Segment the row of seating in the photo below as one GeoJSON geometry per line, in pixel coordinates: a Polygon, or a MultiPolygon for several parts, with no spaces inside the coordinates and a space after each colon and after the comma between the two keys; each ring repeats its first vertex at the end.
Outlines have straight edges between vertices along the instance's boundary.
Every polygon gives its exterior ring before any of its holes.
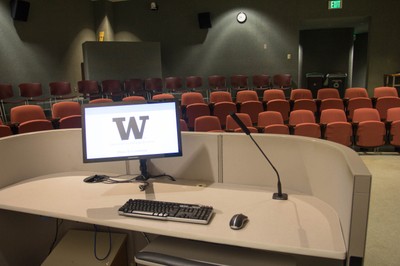
{"type": "MultiPolygon", "coordinates": [[[[233,101],[230,93],[220,91],[211,93],[210,98],[207,104],[200,94],[195,92],[182,93],[181,102],[183,117],[187,121],[189,128],[193,129],[194,125],[194,119],[199,116],[212,114],[220,118],[220,123],[224,128],[226,115],[232,112],[239,112],[249,114],[254,125],[258,123],[258,113],[265,111],[276,111],[281,113],[283,120],[287,123],[290,117],[291,112],[297,110],[310,110],[315,116],[317,121],[319,121],[321,112],[327,109],[339,109],[346,112],[347,121],[352,121],[354,112],[357,108],[376,108],[380,114],[381,120],[386,120],[386,110],[393,107],[400,107],[400,98],[397,96],[385,96],[388,94],[377,94],[377,98],[369,98],[365,88],[347,88],[345,94],[347,98],[340,98],[337,89],[331,88],[323,88],[318,91],[317,99],[313,99],[311,91],[307,89],[295,89],[291,91],[290,100],[286,99],[283,91],[279,89],[271,89],[263,91],[263,97],[262,101],[258,100],[256,92],[250,90],[240,91],[237,93],[235,102],[233,101]]],[[[391,93],[398,91],[393,87],[379,87],[374,90],[378,92],[381,89],[390,89],[391,93]]]]}
{"type": "MultiPolygon", "coordinates": [[[[400,107],[390,108],[387,115],[388,119],[385,123],[381,121],[378,111],[372,108],[362,108],[355,110],[354,115],[355,122],[348,122],[344,111],[339,109],[327,109],[322,111],[320,123],[316,123],[313,113],[308,110],[297,110],[293,111],[290,117],[289,124],[285,124],[280,113],[275,111],[266,111],[259,113],[259,117],[257,125],[253,124],[249,115],[245,113],[236,113],[251,133],[286,134],[302,136],[325,139],[331,141],[347,146],[356,146],[360,148],[375,148],[387,145],[391,145],[395,147],[400,147],[400,107]]],[[[194,131],[209,132],[243,132],[237,123],[233,120],[231,116],[226,116],[226,128],[223,129],[218,117],[205,115],[196,118],[194,124],[194,131]]],[[[182,130],[189,130],[185,120],[181,119],[181,126],[182,130]]]]}
{"type": "MultiPolygon", "coordinates": [[[[327,139],[348,146],[354,145],[364,148],[378,147],[388,144],[398,147],[400,146],[400,107],[388,109],[386,123],[382,122],[378,111],[373,108],[359,108],[354,111],[353,123],[349,122],[343,109],[324,109],[321,114],[320,123],[316,122],[313,112],[309,110],[292,110],[287,124],[283,121],[282,114],[276,111],[263,111],[258,114],[258,119],[255,125],[248,113],[236,113],[252,133],[289,134],[327,139]]],[[[56,128],[81,128],[81,110],[80,103],[75,101],[63,101],[52,104],[52,119],[47,119],[43,110],[39,105],[24,105],[13,107],[11,111],[11,125],[3,125],[0,119],[0,136],[6,136],[19,133],[24,133],[43,130],[50,130],[56,128]]],[[[221,125],[219,117],[208,114],[195,117],[192,130],[182,115],[181,124],[182,130],[206,131],[216,131],[241,132],[240,128],[229,114],[225,115],[225,127],[221,125]]],[[[126,101],[140,101],[145,99],[139,96],[131,96],[124,99],[126,101]]],[[[109,102],[113,99],[102,98],[90,101],[91,103],[104,102],[109,102]]],[[[189,103],[185,108],[189,108],[193,104],[189,103]]],[[[159,94],[164,97],[168,96],[159,94]]]]}

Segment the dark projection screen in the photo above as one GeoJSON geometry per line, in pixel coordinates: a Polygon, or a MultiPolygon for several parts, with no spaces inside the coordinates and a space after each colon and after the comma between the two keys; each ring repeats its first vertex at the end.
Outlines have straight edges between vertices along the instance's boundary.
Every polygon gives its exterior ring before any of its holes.
{"type": "Polygon", "coordinates": [[[156,42],[85,42],[83,45],[84,71],[85,79],[90,80],[95,80],[99,81],[107,79],[116,79],[123,80],[131,78],[139,78],[162,77],[161,54],[160,43],[156,42]]]}

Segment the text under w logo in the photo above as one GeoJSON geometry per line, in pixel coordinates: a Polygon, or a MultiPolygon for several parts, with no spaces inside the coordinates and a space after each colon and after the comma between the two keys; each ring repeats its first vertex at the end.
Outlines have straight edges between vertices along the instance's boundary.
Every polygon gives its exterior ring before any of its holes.
{"type": "Polygon", "coordinates": [[[135,139],[141,139],[143,138],[144,130],[146,122],[149,118],[149,116],[140,116],[138,119],[142,121],[141,125],[140,130],[136,121],[135,117],[131,117],[129,118],[129,122],[127,128],[125,129],[123,122],[126,121],[124,117],[117,118],[113,118],[113,122],[115,122],[117,126],[121,139],[122,140],[128,140],[130,135],[131,130],[135,139]]]}

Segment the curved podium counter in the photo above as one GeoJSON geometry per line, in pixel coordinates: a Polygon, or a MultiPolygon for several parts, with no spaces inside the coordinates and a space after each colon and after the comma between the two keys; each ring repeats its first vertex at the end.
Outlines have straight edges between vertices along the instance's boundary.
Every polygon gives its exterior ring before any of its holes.
{"type": "MultiPolygon", "coordinates": [[[[338,263],[333,265],[352,265],[352,262],[362,263],[364,255],[368,214],[371,174],[354,151],[344,146],[323,140],[292,136],[255,134],[253,136],[279,172],[284,192],[288,193],[289,201],[272,201],[272,193],[276,191],[276,174],[247,135],[235,133],[206,133],[182,132],[183,157],[152,159],[148,166],[152,174],[166,173],[178,179],[176,185],[164,180],[155,180],[145,192],[138,191],[137,184],[88,184],[81,182],[86,175],[95,173],[132,174],[138,173],[138,161],[86,164],[82,163],[81,130],[75,129],[33,133],[2,138],[0,142],[0,156],[2,164],[2,177],[0,181],[0,207],[6,218],[0,224],[2,234],[26,236],[14,221],[21,219],[21,213],[58,218],[90,224],[97,224],[125,230],[143,232],[178,238],[198,240],[211,243],[280,253],[298,256],[298,263],[309,257],[338,263]],[[192,202],[212,205],[216,211],[214,218],[208,226],[128,218],[117,215],[117,208],[131,197],[159,199],[169,201],[192,202]],[[232,215],[241,212],[246,213],[251,220],[244,229],[237,231],[229,229],[228,222],[232,215]]],[[[19,248],[21,244],[16,238],[0,245],[0,264],[7,265],[8,258],[15,255],[10,247],[19,248]]]]}

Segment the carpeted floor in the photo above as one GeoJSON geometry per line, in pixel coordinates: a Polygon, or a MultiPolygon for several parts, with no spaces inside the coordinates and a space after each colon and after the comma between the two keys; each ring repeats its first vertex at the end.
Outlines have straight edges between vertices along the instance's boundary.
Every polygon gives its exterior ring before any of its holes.
{"type": "Polygon", "coordinates": [[[400,265],[400,237],[399,239],[400,231],[400,155],[397,153],[378,153],[376,154],[360,154],[362,159],[372,174],[372,180],[370,206],[367,236],[366,253],[364,266],[391,266],[400,265]]]}

